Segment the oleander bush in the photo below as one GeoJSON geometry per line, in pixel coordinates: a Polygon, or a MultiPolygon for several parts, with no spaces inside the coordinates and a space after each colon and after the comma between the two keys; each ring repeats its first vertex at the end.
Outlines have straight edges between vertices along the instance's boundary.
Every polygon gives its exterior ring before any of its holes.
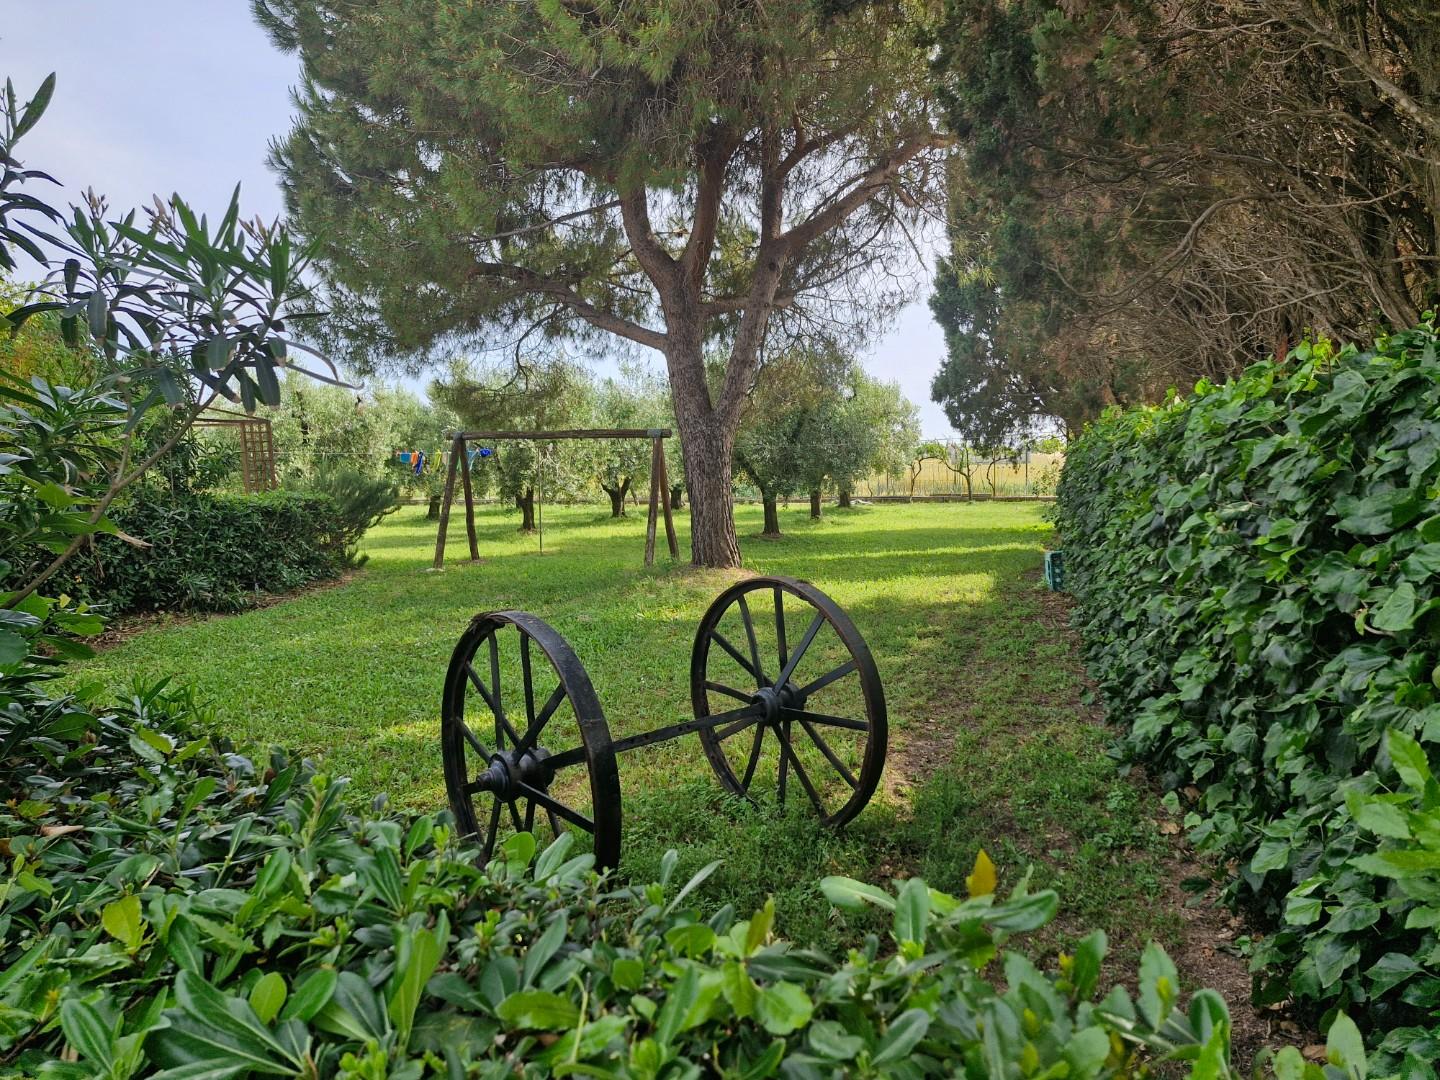
{"type": "Polygon", "coordinates": [[[1126,753],[1149,766],[1187,807],[1191,837],[1234,867],[1231,898],[1251,904],[1273,929],[1256,946],[1257,993],[1263,1002],[1292,996],[1323,1014],[1341,1007],[1364,1016],[1376,1031],[1407,1033],[1386,1045],[1430,1062],[1440,1058],[1436,1013],[1440,1006],[1440,880],[1428,801],[1424,828],[1401,822],[1412,798],[1433,799],[1429,775],[1440,745],[1440,363],[1433,315],[1415,329],[1383,337],[1367,350],[1308,342],[1280,363],[1262,362],[1223,387],[1202,382],[1190,397],[1107,416],[1070,448],[1059,492],[1058,520],[1088,662],[1110,715],[1124,726],[1126,753]]]}
{"type": "MultiPolygon", "coordinates": [[[[204,734],[205,712],[188,694],[165,684],[139,688],[115,706],[45,693],[56,660],[36,653],[0,669],[0,972],[0,1075],[183,1079],[252,1076],[387,1078],[581,1075],[623,1077],[1143,1077],[1167,1060],[1193,1079],[1230,1077],[1228,1011],[1219,995],[1202,990],[1182,1005],[1176,969],[1157,945],[1143,954],[1136,998],[1119,986],[1101,995],[1104,933],[1092,934],[1048,973],[1005,945],[1053,918],[1056,895],[1019,888],[1003,901],[993,896],[994,868],[981,858],[963,900],[909,880],[888,891],[840,877],[823,881],[824,893],[841,909],[875,904],[894,913],[891,941],[870,937],[839,961],[778,938],[771,905],[745,919],[727,908],[704,917],[691,898],[713,866],[682,885],[669,879],[677,858],[664,860],[660,882],[639,887],[595,875],[592,856],[572,853],[566,837],[537,855],[530,835],[513,835],[486,867],[453,832],[447,815],[403,818],[348,804],[344,784],[277,750],[257,759],[204,734]]],[[[1331,1030],[1329,1066],[1305,1063],[1292,1047],[1272,1061],[1276,1077],[1331,1080],[1364,1075],[1359,1031],[1343,1016],[1331,1030]]],[[[38,619],[16,631],[33,642],[58,628],[38,619]]]]}
{"type": "Polygon", "coordinates": [[[284,592],[341,575],[351,563],[357,535],[356,524],[331,494],[280,492],[252,494],[176,493],[139,485],[107,515],[121,533],[142,539],[148,546],[140,549],[116,535],[98,535],[94,550],[69,564],[64,587],[115,613],[157,610],[190,611],[237,611],[266,594],[284,592]]]}

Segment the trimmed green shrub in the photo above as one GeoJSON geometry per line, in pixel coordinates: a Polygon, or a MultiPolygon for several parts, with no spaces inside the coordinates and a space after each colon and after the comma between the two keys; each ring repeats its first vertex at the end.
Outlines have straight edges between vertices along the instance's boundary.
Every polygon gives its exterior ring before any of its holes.
{"type": "MultiPolygon", "coordinates": [[[[1004,901],[992,896],[994,869],[980,862],[964,901],[907,880],[891,891],[836,877],[822,886],[841,909],[874,904],[893,912],[891,942],[869,937],[840,962],[777,938],[771,905],[743,920],[727,907],[706,917],[687,903],[713,866],[683,885],[668,879],[678,859],[664,859],[660,882],[636,887],[594,875],[592,856],[569,852],[568,836],[537,855],[529,834],[512,835],[487,867],[453,833],[448,815],[401,818],[347,806],[343,786],[279,751],[257,761],[199,733],[205,718],[190,696],[160,683],[105,711],[80,698],[46,699],[20,669],[0,671],[0,828],[6,860],[0,874],[0,1073],[55,1078],[154,1076],[172,1080],[250,1076],[387,1078],[581,1075],[636,1078],[857,1076],[1008,1078],[1147,1077],[1151,1064],[1173,1059],[1193,1080],[1230,1078],[1228,1013],[1219,995],[1201,990],[1182,1008],[1176,968],[1156,945],[1143,955],[1136,998],[1120,987],[1100,995],[1104,934],[1091,934],[1049,974],[1003,945],[1054,916],[1056,895],[1019,888],[1004,901]]],[[[1363,1075],[1365,1053],[1353,1024],[1342,1017],[1331,1031],[1331,1066],[1306,1065],[1293,1048],[1274,1059],[1277,1077],[1334,1080],[1363,1075]]]]}
{"type": "Polygon", "coordinates": [[[143,487],[131,492],[108,516],[122,532],[143,540],[149,547],[137,548],[116,536],[99,536],[94,554],[72,562],[66,588],[120,613],[150,610],[237,611],[253,603],[262,594],[284,592],[340,575],[348,567],[356,530],[329,494],[275,492],[247,495],[201,493],[179,496],[143,487]]]}
{"type": "Polygon", "coordinates": [[[1111,716],[1125,725],[1124,747],[1188,804],[1192,839],[1233,862],[1232,898],[1252,904],[1275,930],[1256,945],[1257,993],[1262,1002],[1291,996],[1322,1011],[1341,1007],[1363,1013],[1378,1031],[1409,1027],[1416,1059],[1435,1061],[1440,1044],[1413,1034],[1440,1008],[1440,953],[1434,929],[1440,897],[1434,878],[1377,873],[1377,845],[1433,868],[1440,856],[1414,847],[1416,840],[1377,830],[1373,798],[1398,789],[1406,771],[1384,742],[1392,728],[1433,765],[1440,750],[1440,504],[1440,362],[1433,318],[1413,330],[1381,338],[1369,351],[1305,344],[1281,363],[1263,362],[1224,387],[1201,383],[1192,396],[1157,407],[1110,413],[1070,448],[1059,490],[1058,519],[1089,665],[1111,716]]]}

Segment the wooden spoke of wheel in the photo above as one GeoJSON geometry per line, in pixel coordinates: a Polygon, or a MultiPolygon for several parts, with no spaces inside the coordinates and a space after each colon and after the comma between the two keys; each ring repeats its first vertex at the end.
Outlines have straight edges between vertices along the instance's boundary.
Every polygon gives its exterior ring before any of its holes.
{"type": "Polygon", "coordinates": [[[740,594],[737,598],[737,605],[741,614],[747,638],[752,666],[750,670],[760,686],[769,685],[765,677],[764,670],[760,657],[754,624],[744,594],[740,594]]]}
{"type": "Polygon", "coordinates": [[[824,675],[801,688],[797,695],[803,699],[807,698],[819,690],[858,670],[854,659],[845,662],[824,675]]]}
{"type": "Polygon", "coordinates": [[[525,734],[518,742],[517,749],[524,750],[533,749],[537,743],[539,736],[560,705],[567,699],[564,684],[560,684],[552,693],[543,706],[539,714],[531,720],[525,734]]]}
{"type": "Polygon", "coordinates": [[[705,684],[706,689],[735,699],[748,704],[752,700],[753,695],[727,685],[710,680],[707,680],[705,684]]]}
{"type": "Polygon", "coordinates": [[[519,787],[525,798],[542,806],[549,812],[593,834],[596,827],[594,821],[545,792],[521,783],[519,787]]]}
{"type": "MultiPolygon", "coordinates": [[[[512,747],[518,743],[519,737],[514,731],[504,713],[499,694],[498,664],[493,666],[492,687],[487,687],[471,664],[465,664],[465,671],[468,679],[490,709],[495,718],[496,740],[497,749],[503,747],[505,734],[510,735],[512,747]]],[[[495,644],[495,639],[493,635],[490,639],[491,649],[495,644]]]]}
{"type": "MultiPolygon", "coordinates": [[[[520,737],[511,724],[504,709],[500,675],[498,635],[492,634],[488,640],[490,660],[491,685],[493,689],[493,698],[492,709],[495,715],[497,744],[502,743],[504,737],[509,736],[511,747],[519,747],[520,737]]],[[[520,636],[522,651],[525,638],[523,632],[520,636]]]]}
{"type": "Polygon", "coordinates": [[[818,713],[810,710],[790,709],[782,709],[781,714],[784,718],[795,720],[804,720],[815,724],[857,731],[868,731],[870,728],[866,721],[818,713]]]}
{"type": "Polygon", "coordinates": [[[765,728],[757,727],[749,756],[743,777],[740,782],[741,793],[747,793],[754,776],[761,754],[765,728]]]}
{"type": "Polygon", "coordinates": [[[784,592],[780,586],[774,586],[773,593],[778,661],[780,670],[784,670],[787,665],[788,657],[784,608],[783,600],[784,592]]]}
{"type": "Polygon", "coordinates": [[[457,719],[456,723],[465,741],[469,743],[481,759],[488,760],[490,756],[490,752],[479,740],[464,722],[457,719]]]}

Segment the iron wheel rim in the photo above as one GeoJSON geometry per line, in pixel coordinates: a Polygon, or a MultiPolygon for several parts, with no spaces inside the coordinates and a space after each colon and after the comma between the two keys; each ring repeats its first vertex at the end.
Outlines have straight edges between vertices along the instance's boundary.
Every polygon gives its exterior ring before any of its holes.
{"type": "Polygon", "coordinates": [[[477,614],[460,638],[451,656],[442,698],[441,746],[448,800],[461,834],[480,840],[482,864],[492,859],[503,817],[508,817],[515,831],[531,831],[540,844],[542,822],[558,838],[563,820],[570,828],[592,833],[596,866],[601,870],[615,868],[619,859],[622,815],[618,770],[607,721],[586,670],[566,640],[544,620],[521,610],[477,614]],[[550,791],[550,783],[529,782],[536,777],[584,766],[591,800],[589,816],[550,791]],[[518,686],[500,686],[501,637],[517,637],[521,676],[518,686]],[[496,768],[497,764],[514,778],[506,793],[514,797],[475,788],[483,772],[496,768]],[[546,736],[553,743],[566,724],[554,722],[568,701],[579,737],[567,736],[558,752],[545,747],[546,736]],[[535,689],[544,686],[542,656],[555,678],[556,686],[542,702],[535,689]],[[523,708],[524,729],[517,725],[508,707],[514,703],[523,708]],[[533,760],[535,771],[523,774],[514,766],[517,759],[533,760]],[[467,706],[480,723],[467,722],[467,706]],[[477,814],[477,801],[487,808],[477,814]],[[483,739],[474,728],[484,726],[483,739]]]}
{"type": "MultiPolygon", "coordinates": [[[[852,670],[832,677],[829,671],[795,708],[779,708],[777,720],[768,725],[757,723],[746,775],[737,773],[722,743],[735,732],[700,731],[700,738],[708,761],[725,789],[758,806],[752,790],[761,742],[772,732],[777,744],[777,800],[784,806],[787,781],[791,772],[824,823],[837,828],[854,819],[871,799],[880,782],[888,747],[888,717],[882,684],[869,647],[851,619],[828,595],[808,582],[788,577],[764,576],[743,580],[723,591],[710,606],[697,629],[691,656],[691,704],[697,717],[713,715],[711,697],[718,682],[711,677],[711,658],[728,653],[732,677],[737,668],[752,669],[759,657],[749,599],[754,594],[768,594],[780,654],[774,660],[794,658],[786,684],[791,684],[797,666],[820,631],[827,625],[848,654],[852,670]],[[813,789],[794,746],[796,736],[809,741],[852,792],[839,808],[832,808],[813,789]],[[805,707],[813,696],[834,681],[858,677],[864,717],[834,716],[805,707]],[[864,734],[865,743],[858,770],[848,776],[840,770],[822,731],[838,722],[864,734]],[[809,607],[798,644],[790,649],[784,598],[789,596],[809,607]],[[720,625],[731,608],[739,609],[747,633],[742,641],[732,644],[719,633],[720,625]]],[[[774,669],[773,678],[762,659],[758,671],[748,671],[758,693],[768,684],[772,692],[786,668],[783,664],[774,669]]],[[[723,695],[733,697],[732,689],[751,689],[726,686],[723,695]]]]}

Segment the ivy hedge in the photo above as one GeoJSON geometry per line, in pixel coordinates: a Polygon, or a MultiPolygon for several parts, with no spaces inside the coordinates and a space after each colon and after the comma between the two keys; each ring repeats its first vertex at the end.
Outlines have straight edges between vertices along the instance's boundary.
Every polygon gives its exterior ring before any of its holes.
{"type": "MultiPolygon", "coordinates": [[[[709,870],[684,884],[668,879],[677,859],[665,860],[660,881],[643,887],[595,875],[591,855],[572,853],[564,839],[538,855],[528,833],[511,837],[488,866],[453,832],[448,815],[403,818],[347,804],[344,784],[279,751],[257,759],[204,734],[205,715],[188,694],[161,683],[103,710],[83,698],[47,696],[41,678],[59,670],[56,657],[34,654],[0,668],[0,811],[0,1075],[211,1080],[244,1076],[339,1077],[357,1080],[575,1075],[652,1080],[706,1076],[1068,1078],[1149,1076],[1154,1065],[1197,1080],[1230,1079],[1228,1013],[1220,996],[1203,990],[1182,1004],[1175,967],[1156,945],[1144,952],[1134,997],[1120,986],[1102,993],[1103,932],[1090,935],[1048,972],[1005,945],[1055,915],[1056,895],[1019,888],[1004,900],[994,896],[994,868],[978,860],[968,899],[951,897],[912,879],[887,890],[836,877],[821,886],[840,909],[875,905],[894,913],[889,941],[871,936],[841,960],[791,945],[777,935],[771,906],[742,919],[730,908],[702,915],[691,898],[709,870]]],[[[1342,1016],[1331,1029],[1328,1065],[1306,1062],[1290,1047],[1270,1062],[1282,1080],[1344,1080],[1365,1075],[1365,1052],[1355,1025],[1342,1016]]],[[[9,623],[33,641],[60,636],[83,615],[32,596],[9,623]]]]}
{"type": "Polygon", "coordinates": [[[1291,997],[1325,1016],[1341,1008],[1364,1017],[1392,1052],[1431,1062],[1440,1058],[1440,793],[1430,774],[1440,753],[1440,371],[1434,317],[1418,327],[1381,338],[1369,349],[1306,343],[1281,362],[1260,363],[1223,387],[1202,382],[1191,396],[1156,407],[1109,413],[1070,448],[1060,486],[1057,517],[1089,667],[1111,716],[1124,725],[1124,751],[1150,768],[1184,807],[1193,840],[1232,866],[1231,899],[1254,906],[1268,932],[1255,943],[1256,993],[1262,1002],[1291,997]]]}
{"type": "Polygon", "coordinates": [[[326,494],[279,492],[253,494],[187,493],[178,495],[156,488],[138,487],[113,508],[108,516],[121,532],[143,540],[149,546],[139,549],[116,535],[98,535],[93,550],[70,563],[66,588],[116,613],[158,610],[236,611],[252,605],[263,594],[284,592],[341,575],[350,563],[355,538],[336,499],[326,494]]]}

